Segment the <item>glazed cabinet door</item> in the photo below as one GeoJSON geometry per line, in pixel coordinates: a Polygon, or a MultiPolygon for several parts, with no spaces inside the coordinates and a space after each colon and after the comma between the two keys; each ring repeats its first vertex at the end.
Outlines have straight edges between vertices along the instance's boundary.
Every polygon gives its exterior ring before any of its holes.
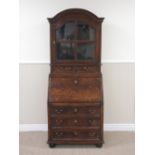
{"type": "Polygon", "coordinates": [[[69,62],[88,61],[95,61],[96,59],[96,31],[94,27],[84,22],[76,21],[67,21],[64,23],[59,23],[55,25],[57,25],[55,28],[55,41],[54,41],[56,45],[55,50],[55,58],[56,62],[61,63],[66,62],[71,63],[69,62]]]}

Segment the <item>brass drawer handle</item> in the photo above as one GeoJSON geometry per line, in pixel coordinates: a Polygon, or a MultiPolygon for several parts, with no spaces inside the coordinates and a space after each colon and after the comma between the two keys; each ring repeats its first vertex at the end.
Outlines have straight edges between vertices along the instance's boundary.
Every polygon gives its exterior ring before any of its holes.
{"type": "Polygon", "coordinates": [[[84,70],[88,70],[88,67],[83,67],[84,70]]]}
{"type": "Polygon", "coordinates": [[[62,124],[63,120],[56,120],[56,124],[62,124]]]}
{"type": "Polygon", "coordinates": [[[59,137],[63,135],[63,132],[57,132],[55,133],[57,137],[59,137]]]}
{"type": "Polygon", "coordinates": [[[78,108],[74,108],[74,112],[77,113],[78,112],[78,108]]]}
{"type": "Polygon", "coordinates": [[[74,136],[78,136],[78,132],[74,132],[74,134],[73,132],[74,136]]]}
{"type": "Polygon", "coordinates": [[[89,112],[92,114],[96,113],[96,109],[89,109],[89,112]]]}
{"type": "Polygon", "coordinates": [[[91,124],[95,124],[96,122],[96,120],[92,119],[93,120],[89,120],[90,125],[91,124]]]}
{"type": "Polygon", "coordinates": [[[63,112],[63,109],[55,109],[55,112],[58,113],[58,114],[63,112]]]}
{"type": "Polygon", "coordinates": [[[60,112],[63,112],[63,109],[60,109],[60,112]]]}
{"type": "Polygon", "coordinates": [[[97,134],[94,132],[89,132],[89,136],[93,137],[94,136],[97,134]]]}

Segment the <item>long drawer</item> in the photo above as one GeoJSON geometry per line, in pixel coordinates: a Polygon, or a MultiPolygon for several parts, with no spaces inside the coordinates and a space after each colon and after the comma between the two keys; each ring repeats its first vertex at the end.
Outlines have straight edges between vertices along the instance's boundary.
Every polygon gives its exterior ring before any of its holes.
{"type": "Polygon", "coordinates": [[[50,104],[49,109],[49,115],[52,116],[65,116],[69,115],[73,116],[80,115],[89,116],[87,115],[93,116],[91,115],[96,116],[100,116],[101,108],[98,104],[98,106],[92,105],[82,106],[81,104],[83,103],[77,104],[65,105],[65,102],[64,104],[60,106],[61,105],[53,105],[51,106],[50,104]]]}
{"type": "Polygon", "coordinates": [[[99,129],[58,129],[54,130],[53,128],[52,133],[52,139],[55,140],[53,139],[60,140],[70,140],[68,139],[76,140],[81,139],[85,140],[88,139],[86,140],[90,139],[99,140],[101,137],[101,133],[99,129]]]}
{"type": "Polygon", "coordinates": [[[100,126],[101,121],[100,118],[100,117],[80,117],[72,116],[74,117],[67,116],[69,117],[51,117],[52,127],[53,128],[68,127],[95,127],[100,126]]]}
{"type": "Polygon", "coordinates": [[[48,97],[48,101],[51,102],[65,102],[69,101],[74,102],[80,102],[78,101],[88,102],[101,101],[102,99],[102,80],[100,77],[92,78],[76,77],[74,78],[50,78],[49,82],[48,97]]]}

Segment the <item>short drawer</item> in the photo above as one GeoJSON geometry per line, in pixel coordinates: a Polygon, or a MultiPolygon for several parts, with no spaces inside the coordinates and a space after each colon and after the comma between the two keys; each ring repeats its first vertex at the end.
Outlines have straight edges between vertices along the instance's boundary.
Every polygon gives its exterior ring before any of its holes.
{"type": "Polygon", "coordinates": [[[51,117],[53,115],[59,115],[57,116],[66,115],[74,115],[72,116],[79,115],[95,115],[93,116],[98,115],[100,115],[101,110],[101,106],[80,106],[82,107],[78,106],[51,106],[50,109],[50,113],[51,117]]]}
{"type": "Polygon", "coordinates": [[[101,137],[101,133],[100,133],[99,129],[84,129],[86,130],[82,129],[78,130],[77,129],[67,130],[60,129],[58,130],[54,130],[52,131],[53,135],[52,133],[52,138],[55,139],[61,140],[64,139],[64,140],[67,139],[73,139],[71,140],[80,139],[99,139],[101,137]]]}
{"type": "Polygon", "coordinates": [[[78,126],[85,127],[91,127],[100,126],[100,118],[98,117],[72,117],[68,116],[66,117],[51,117],[52,126],[53,128],[56,127],[80,127],[78,126]]]}

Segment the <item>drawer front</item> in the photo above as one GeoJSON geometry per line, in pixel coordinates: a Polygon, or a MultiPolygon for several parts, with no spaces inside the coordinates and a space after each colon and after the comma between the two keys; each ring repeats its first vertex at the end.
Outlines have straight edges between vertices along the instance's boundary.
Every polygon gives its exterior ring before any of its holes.
{"type": "Polygon", "coordinates": [[[66,130],[60,129],[58,130],[53,130],[52,133],[53,133],[52,136],[53,134],[52,138],[58,140],[72,139],[73,140],[80,139],[87,140],[85,139],[90,139],[99,140],[101,136],[101,134],[99,130],[100,129],[91,129],[89,130],[87,129],[83,130],[85,129],[77,130],[78,129],[66,130]]]}
{"type": "Polygon", "coordinates": [[[101,78],[51,78],[50,82],[49,83],[49,95],[48,93],[49,98],[49,102],[65,102],[70,101],[77,102],[81,101],[86,102],[84,101],[88,102],[101,101],[102,99],[101,91],[102,85],[102,83],[101,78]]]}
{"type": "Polygon", "coordinates": [[[97,115],[99,116],[101,111],[101,107],[99,106],[80,106],[82,107],[78,106],[52,106],[48,109],[50,109],[50,115],[53,116],[57,116],[72,115],[74,116],[79,115],[83,115],[87,116],[88,115],[92,115],[90,116],[95,115],[93,116],[97,115]]]}
{"type": "Polygon", "coordinates": [[[100,72],[100,67],[98,66],[87,66],[89,65],[85,66],[84,65],[78,66],[69,65],[67,66],[61,65],[55,66],[57,65],[53,66],[52,67],[52,73],[59,74],[67,74],[71,73],[73,74],[82,73],[86,73],[84,74],[89,73],[93,73],[100,72]]]}
{"type": "Polygon", "coordinates": [[[98,118],[92,117],[70,117],[64,118],[66,117],[52,117],[51,120],[52,124],[52,128],[59,127],[81,127],[79,126],[86,127],[91,127],[100,126],[100,118],[96,117],[98,118]]]}

